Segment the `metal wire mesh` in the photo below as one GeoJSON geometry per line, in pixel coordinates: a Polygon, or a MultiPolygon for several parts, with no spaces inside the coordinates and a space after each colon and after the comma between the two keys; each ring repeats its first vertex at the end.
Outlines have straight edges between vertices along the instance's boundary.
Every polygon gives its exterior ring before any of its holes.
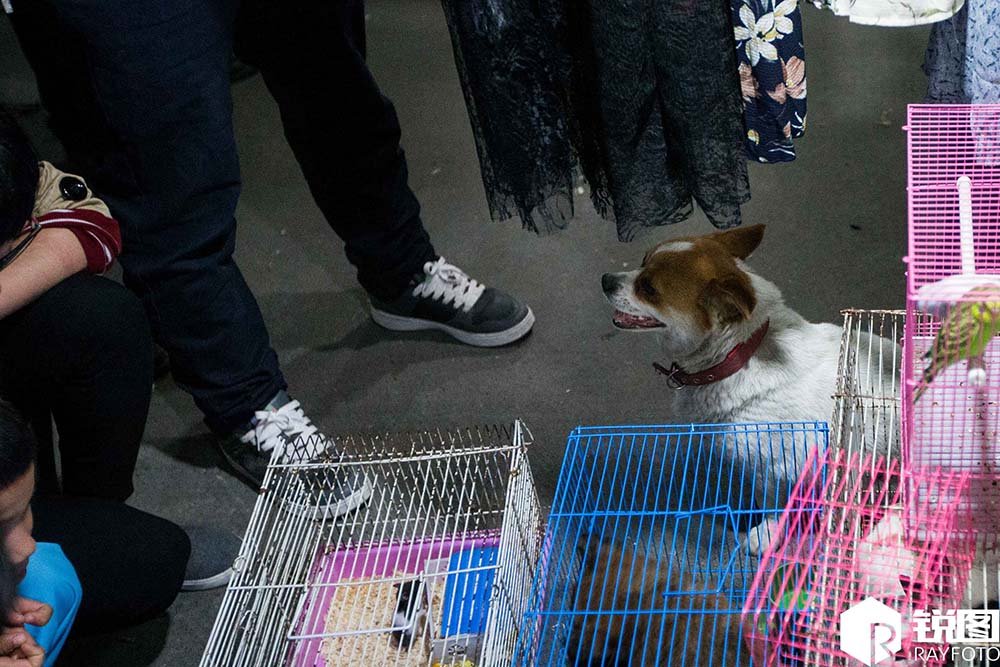
{"type": "Polygon", "coordinates": [[[958,609],[972,562],[972,549],[954,532],[955,501],[965,491],[966,475],[948,471],[933,474],[925,471],[914,482],[934,487],[937,497],[932,503],[925,494],[904,499],[906,485],[900,461],[832,449],[816,453],[818,463],[807,466],[778,529],[783,540],[773,543],[763,559],[746,605],[748,641],[758,666],[853,667],[860,660],[866,664],[880,664],[896,656],[872,642],[872,620],[889,622],[894,613],[898,618],[896,655],[907,664],[916,647],[930,658],[918,664],[945,665],[945,654],[910,631],[919,614],[932,609],[958,609]],[[923,535],[905,529],[905,511],[922,517],[923,535]]]}
{"type": "MultiPolygon", "coordinates": [[[[968,491],[957,502],[955,531],[976,543],[975,561],[963,604],[970,609],[997,600],[1000,582],[1000,455],[996,448],[1000,427],[1000,378],[997,373],[1000,351],[995,335],[1000,329],[1000,105],[942,106],[912,105],[908,113],[909,264],[903,389],[905,464],[915,476],[937,467],[969,475],[968,491]]],[[[918,485],[911,490],[914,503],[936,504],[942,500],[934,486],[918,485]]],[[[917,530],[923,519],[911,511],[908,526],[917,530]]]]}
{"type": "Polygon", "coordinates": [[[972,251],[977,271],[996,274],[1000,260],[1000,105],[911,105],[908,110],[908,165],[909,261],[908,284],[911,295],[927,284],[963,273],[963,253],[972,251]],[[974,249],[963,250],[960,232],[960,194],[956,181],[963,177],[969,178],[971,203],[974,213],[974,249]]]}
{"type": "Polygon", "coordinates": [[[898,461],[901,456],[901,423],[900,402],[901,350],[898,344],[903,339],[904,311],[880,310],[844,310],[843,324],[833,418],[831,424],[831,446],[843,450],[849,455],[857,453],[877,453],[888,461],[898,461]]]}
{"type": "Polygon", "coordinates": [[[227,590],[201,663],[202,667],[287,665],[317,667],[344,665],[453,665],[468,659],[479,665],[505,664],[510,661],[540,550],[541,514],[526,452],[530,438],[520,421],[512,429],[500,427],[336,438],[334,449],[344,455],[328,464],[269,465],[236,565],[236,573],[227,590]],[[345,483],[359,471],[373,484],[373,496],[361,509],[335,520],[320,521],[308,510],[317,468],[332,471],[345,483]]]}
{"type": "Polygon", "coordinates": [[[991,541],[1000,533],[1000,458],[996,445],[1000,424],[1000,349],[994,337],[1000,329],[1000,105],[945,106],[914,105],[909,108],[909,260],[906,333],[905,386],[907,465],[916,470],[941,467],[970,473],[969,497],[964,498],[956,528],[972,531],[991,541]]]}
{"type": "Polygon", "coordinates": [[[543,546],[541,559],[514,664],[519,665],[748,665],[749,656],[741,645],[740,613],[758,561],[748,541],[783,509],[795,481],[779,473],[787,469],[800,470],[805,463],[796,453],[828,444],[826,423],[804,423],[576,428],[570,435],[543,546]]]}
{"type": "MultiPolygon", "coordinates": [[[[899,428],[907,426],[908,413],[899,371],[901,365],[906,378],[914,356],[908,348],[900,360],[896,341],[910,338],[913,310],[904,311],[845,311],[831,444],[832,463],[826,461],[827,481],[822,493],[816,491],[817,482],[794,501],[800,505],[820,495],[824,521],[817,524],[803,523],[801,505],[789,515],[789,522],[776,531],[789,541],[773,543],[775,550],[766,554],[747,606],[747,628],[755,638],[750,643],[762,664],[856,664],[835,649],[837,638],[825,624],[868,595],[910,613],[929,603],[954,609],[974,609],[998,598],[997,550],[979,539],[978,550],[968,528],[970,487],[977,482],[966,464],[936,469],[930,462],[914,467],[899,428]],[[902,568],[895,578],[879,571],[878,563],[902,568]],[[901,586],[891,585],[897,595],[886,597],[885,583],[899,580],[901,586]],[[767,604],[786,599],[784,607],[764,613],[767,604]],[[934,599],[928,599],[925,591],[938,591],[934,599]],[[924,582],[914,589],[912,580],[924,582]]],[[[930,653],[924,664],[940,664],[944,652],[930,653]]],[[[990,518],[979,512],[981,523],[990,518]]],[[[902,643],[903,653],[913,645],[902,643]]]]}

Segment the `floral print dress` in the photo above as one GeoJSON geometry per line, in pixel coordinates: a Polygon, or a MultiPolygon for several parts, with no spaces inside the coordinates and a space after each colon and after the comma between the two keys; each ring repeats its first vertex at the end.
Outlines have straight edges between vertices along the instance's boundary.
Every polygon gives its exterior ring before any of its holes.
{"type": "Polygon", "coordinates": [[[764,163],[787,162],[795,159],[793,139],[803,135],[806,127],[806,77],[801,18],[797,0],[732,0],[733,19],[746,129],[745,148],[751,159],[764,163]]]}

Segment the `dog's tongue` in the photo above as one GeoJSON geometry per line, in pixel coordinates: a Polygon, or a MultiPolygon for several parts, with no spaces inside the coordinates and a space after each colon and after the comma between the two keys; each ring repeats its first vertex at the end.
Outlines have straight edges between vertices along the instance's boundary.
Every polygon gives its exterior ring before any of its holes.
{"type": "Polygon", "coordinates": [[[619,327],[629,329],[656,328],[661,327],[662,323],[653,318],[641,316],[632,315],[619,310],[615,310],[613,317],[614,324],[619,327]]]}

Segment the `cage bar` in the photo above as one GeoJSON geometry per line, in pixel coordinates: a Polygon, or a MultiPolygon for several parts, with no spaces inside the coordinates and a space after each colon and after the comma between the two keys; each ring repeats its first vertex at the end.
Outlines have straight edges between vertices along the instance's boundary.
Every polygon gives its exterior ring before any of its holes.
{"type": "Polygon", "coordinates": [[[740,613],[757,565],[758,556],[790,494],[795,479],[783,475],[785,470],[798,471],[807,462],[796,453],[827,446],[826,422],[795,423],[598,427],[577,428],[571,433],[543,543],[541,560],[513,664],[538,666],[639,664],[737,667],[751,664],[742,640],[740,613]]]}
{"type": "Polygon", "coordinates": [[[1000,530],[1000,460],[997,444],[1000,422],[1000,350],[994,334],[1000,329],[1000,105],[911,105],[908,112],[908,143],[909,243],[904,398],[907,466],[914,471],[940,468],[967,472],[970,479],[967,496],[961,499],[955,529],[975,533],[982,541],[995,542],[1000,530]]]}
{"type": "Polygon", "coordinates": [[[344,453],[338,460],[320,464],[270,464],[247,529],[233,579],[226,592],[200,665],[324,667],[361,664],[390,665],[506,665],[511,661],[540,549],[541,515],[526,451],[531,438],[522,422],[515,422],[512,428],[492,426],[459,430],[341,437],[334,440],[334,450],[344,453]],[[348,471],[361,470],[375,489],[369,502],[354,513],[335,520],[319,521],[306,508],[314,477],[305,473],[320,465],[347,479],[348,471]]]}

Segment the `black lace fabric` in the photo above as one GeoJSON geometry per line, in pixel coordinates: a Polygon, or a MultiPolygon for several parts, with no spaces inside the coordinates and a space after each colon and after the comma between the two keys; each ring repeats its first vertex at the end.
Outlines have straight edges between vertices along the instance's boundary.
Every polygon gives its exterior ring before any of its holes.
{"type": "Polygon", "coordinates": [[[743,143],[744,127],[729,2],[720,0],[442,0],[478,149],[490,209],[495,220],[519,216],[526,228],[541,232],[562,228],[573,214],[572,201],[576,168],[586,177],[597,212],[616,223],[620,240],[630,241],[644,228],[680,222],[690,214],[695,200],[716,227],[727,228],[740,224],[740,205],[750,198],[743,143]]]}

